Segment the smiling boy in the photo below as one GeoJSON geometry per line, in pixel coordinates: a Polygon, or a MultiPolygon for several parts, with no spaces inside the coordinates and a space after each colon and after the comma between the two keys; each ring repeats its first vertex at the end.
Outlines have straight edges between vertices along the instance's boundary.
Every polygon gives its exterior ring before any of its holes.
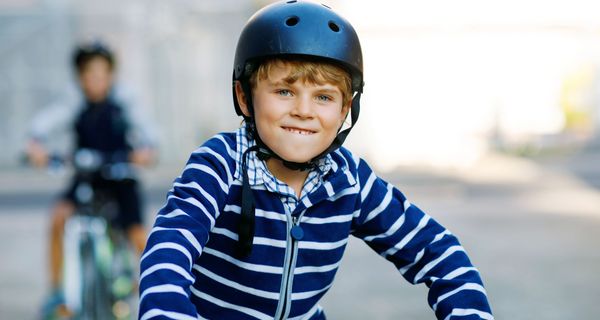
{"type": "MultiPolygon", "coordinates": [[[[236,82],[235,88],[237,100],[245,117],[249,119],[254,118],[254,123],[261,138],[272,151],[280,157],[291,162],[305,163],[314,158],[329,147],[343,124],[350,107],[352,95],[349,78],[343,69],[334,65],[306,60],[278,60],[266,60],[252,76],[249,81],[253,89],[254,117],[248,105],[240,82],[236,82]]],[[[274,176],[291,187],[300,199],[302,187],[308,175],[308,170],[290,169],[277,159],[271,158],[266,161],[267,168],[274,176]]]]}
{"type": "Polygon", "coordinates": [[[141,263],[140,318],[203,319],[326,319],[318,302],[331,286],[350,235],[360,238],[379,254],[394,264],[404,278],[413,283],[425,283],[429,288],[428,301],[438,319],[493,319],[481,279],[456,237],[407,200],[399,190],[375,175],[366,163],[341,145],[358,118],[363,82],[362,54],[358,37],[349,23],[327,7],[310,2],[288,1],[267,6],[255,14],[243,29],[237,46],[233,77],[233,93],[236,113],[244,117],[244,124],[236,132],[218,134],[193,152],[181,176],[176,179],[164,206],[158,214],[141,263]],[[344,126],[348,113],[352,122],[344,126]]]}

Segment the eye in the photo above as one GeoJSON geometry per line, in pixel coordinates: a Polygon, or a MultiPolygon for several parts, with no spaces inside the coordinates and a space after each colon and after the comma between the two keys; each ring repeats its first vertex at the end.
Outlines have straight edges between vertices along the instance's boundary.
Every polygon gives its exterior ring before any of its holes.
{"type": "Polygon", "coordinates": [[[276,91],[277,94],[281,96],[291,96],[292,94],[290,90],[284,89],[280,89],[276,91]]]}
{"type": "Polygon", "coordinates": [[[333,100],[332,97],[328,96],[329,95],[324,95],[322,94],[317,96],[317,100],[321,102],[328,102],[333,100]]]}

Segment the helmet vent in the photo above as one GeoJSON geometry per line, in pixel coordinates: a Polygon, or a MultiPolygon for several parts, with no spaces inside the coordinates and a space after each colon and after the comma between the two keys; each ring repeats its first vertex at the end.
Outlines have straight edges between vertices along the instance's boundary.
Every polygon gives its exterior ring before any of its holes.
{"type": "Polygon", "coordinates": [[[332,21],[331,20],[328,24],[329,28],[333,31],[335,32],[339,32],[340,31],[340,27],[335,23],[332,21]]]}
{"type": "Polygon", "coordinates": [[[285,2],[289,4],[290,3],[295,3],[298,1],[296,0],[292,0],[285,2]]]}
{"type": "Polygon", "coordinates": [[[285,22],[286,25],[292,27],[290,26],[294,26],[299,23],[299,18],[296,16],[291,16],[293,17],[289,17],[285,22]]]}

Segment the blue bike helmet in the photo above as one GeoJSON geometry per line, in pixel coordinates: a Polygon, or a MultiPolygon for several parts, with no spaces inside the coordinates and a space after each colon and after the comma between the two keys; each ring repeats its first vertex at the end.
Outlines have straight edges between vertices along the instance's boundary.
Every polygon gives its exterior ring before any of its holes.
{"type": "MultiPolygon", "coordinates": [[[[361,93],[363,86],[363,64],[361,47],[357,34],[350,23],[327,6],[310,2],[291,0],[272,4],[261,9],[251,17],[241,32],[237,45],[234,62],[233,81],[247,81],[252,73],[264,59],[276,57],[291,57],[295,56],[325,60],[340,65],[352,76],[352,91],[361,93]]],[[[235,111],[239,115],[243,115],[237,101],[234,94],[235,111]]]]}
{"type": "MultiPolygon", "coordinates": [[[[233,72],[233,97],[236,113],[243,116],[235,94],[235,82],[240,81],[245,93],[250,111],[253,113],[249,80],[251,75],[265,59],[278,57],[321,60],[336,64],[346,70],[351,76],[353,99],[351,110],[351,127],[340,132],[329,148],[306,164],[299,164],[286,161],[275,154],[267,146],[262,146],[270,155],[283,160],[286,165],[299,168],[305,168],[315,161],[341,146],[349,132],[357,121],[360,110],[360,97],[364,85],[362,52],[358,36],[350,23],[327,6],[311,2],[291,0],[275,3],[262,8],[251,17],[241,32],[236,49],[233,72]]],[[[257,142],[261,144],[260,137],[256,134],[257,142]]],[[[252,123],[253,119],[247,119],[252,123]]]]}
{"type": "Polygon", "coordinates": [[[357,34],[350,23],[327,6],[311,2],[291,0],[278,2],[267,6],[258,11],[248,20],[241,33],[237,44],[232,75],[234,104],[237,115],[244,116],[249,125],[250,131],[256,142],[256,146],[249,148],[243,156],[242,212],[240,217],[239,236],[240,253],[244,256],[250,254],[254,232],[254,200],[249,186],[245,163],[248,152],[255,151],[261,159],[272,157],[282,160],[283,164],[292,169],[304,170],[314,167],[317,160],[340,147],[357,120],[360,109],[360,97],[364,86],[362,50],[357,34]],[[320,154],[306,163],[299,163],[287,161],[276,154],[262,142],[254,124],[251,89],[249,79],[263,61],[270,58],[299,59],[322,61],[335,64],[347,71],[351,78],[351,86],[353,97],[350,112],[352,121],[350,127],[340,131],[330,146],[320,154]],[[235,87],[238,80],[241,84],[251,116],[247,117],[243,114],[236,97],[235,87]]]}

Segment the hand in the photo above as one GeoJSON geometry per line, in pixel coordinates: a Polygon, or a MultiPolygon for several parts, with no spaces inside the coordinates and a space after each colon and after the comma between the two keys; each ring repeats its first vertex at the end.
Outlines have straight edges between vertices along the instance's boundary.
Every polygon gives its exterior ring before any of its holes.
{"type": "Polygon", "coordinates": [[[155,159],[155,153],[154,149],[150,148],[141,148],[139,149],[133,150],[129,155],[129,161],[135,165],[146,166],[153,164],[155,159]]]}
{"type": "Polygon", "coordinates": [[[40,168],[48,166],[49,157],[48,153],[43,145],[35,140],[32,140],[28,143],[26,151],[28,160],[30,164],[36,167],[40,168]]]}

